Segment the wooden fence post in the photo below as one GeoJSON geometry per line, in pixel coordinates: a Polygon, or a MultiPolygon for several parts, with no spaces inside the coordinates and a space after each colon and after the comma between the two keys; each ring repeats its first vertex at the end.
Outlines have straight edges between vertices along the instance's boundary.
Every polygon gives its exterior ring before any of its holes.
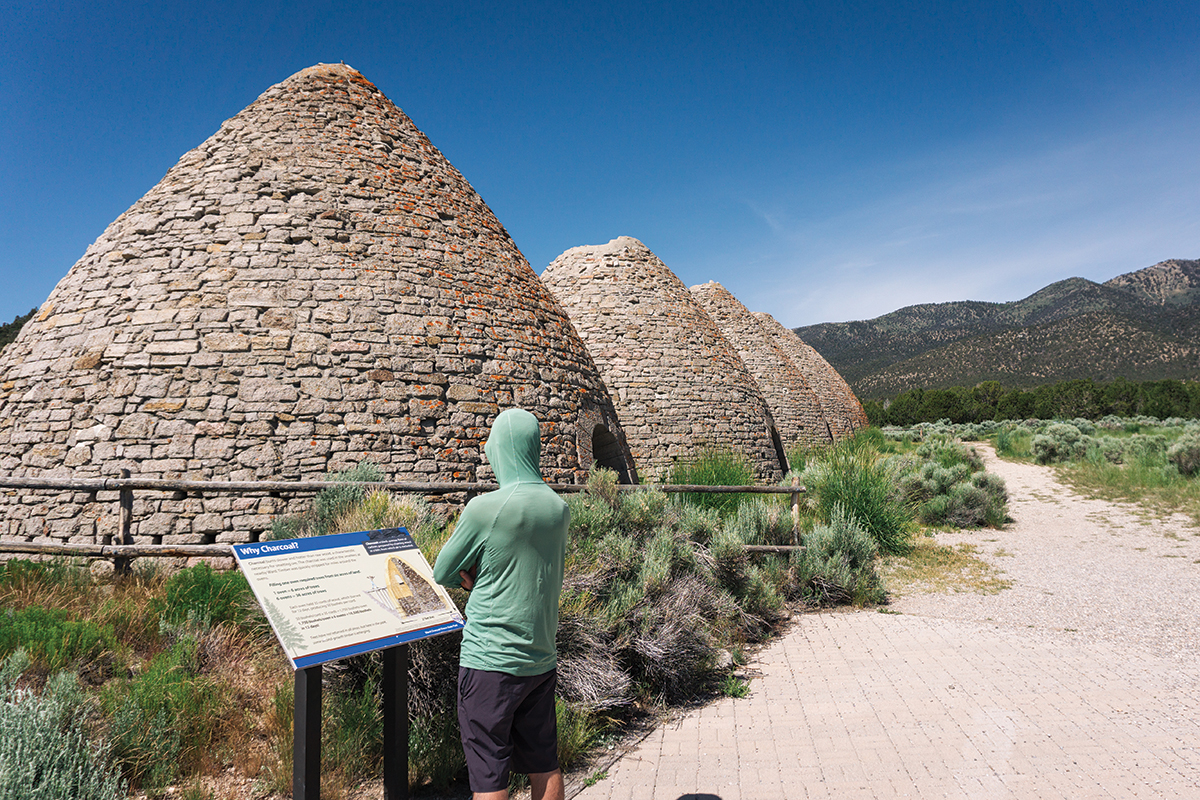
{"type": "Polygon", "coordinates": [[[800,495],[799,476],[793,475],[791,482],[792,489],[791,496],[791,510],[793,522],[793,545],[798,546],[800,543],[800,495]]]}
{"type": "MultiPolygon", "coordinates": [[[[119,491],[119,528],[117,545],[127,545],[132,543],[131,531],[133,511],[133,490],[123,486],[119,491]]],[[[131,565],[131,559],[127,557],[118,557],[113,559],[114,570],[118,573],[129,573],[131,565]]],[[[120,478],[125,479],[130,478],[132,473],[127,469],[121,469],[119,473],[120,478]]]]}

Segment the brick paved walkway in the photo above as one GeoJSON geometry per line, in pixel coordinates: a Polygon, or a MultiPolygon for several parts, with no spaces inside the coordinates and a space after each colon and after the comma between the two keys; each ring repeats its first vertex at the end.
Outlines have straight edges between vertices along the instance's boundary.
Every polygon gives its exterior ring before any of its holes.
{"type": "Polygon", "coordinates": [[[608,770],[607,777],[577,794],[580,800],[768,800],[775,798],[1200,798],[1200,724],[1195,675],[1182,675],[1178,663],[1098,644],[1078,644],[985,624],[865,611],[801,615],[787,635],[760,654],[750,697],[717,702],[660,728],[608,770]]]}

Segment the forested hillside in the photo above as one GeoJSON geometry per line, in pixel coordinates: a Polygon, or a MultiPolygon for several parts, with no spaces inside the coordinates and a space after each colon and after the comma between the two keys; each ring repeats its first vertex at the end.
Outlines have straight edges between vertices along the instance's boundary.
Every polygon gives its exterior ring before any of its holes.
{"type": "Polygon", "coordinates": [[[969,301],[911,306],[869,321],[819,324],[795,329],[798,335],[824,356],[840,372],[862,399],[890,396],[907,389],[970,385],[992,379],[1011,386],[1028,387],[1076,378],[1150,380],[1200,378],[1200,261],[1175,259],[1098,284],[1078,277],[1054,283],[1022,300],[1005,303],[969,301]]]}

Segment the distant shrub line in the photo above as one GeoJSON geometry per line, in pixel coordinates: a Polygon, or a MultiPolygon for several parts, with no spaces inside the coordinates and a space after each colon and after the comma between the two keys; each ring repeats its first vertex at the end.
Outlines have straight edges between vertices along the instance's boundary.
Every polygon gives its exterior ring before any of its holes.
{"type": "Polygon", "coordinates": [[[1169,379],[1139,382],[1118,378],[1108,382],[1096,382],[1090,379],[1070,380],[1029,389],[1007,388],[995,381],[985,381],[973,387],[953,387],[946,389],[910,389],[890,399],[866,400],[863,405],[872,426],[905,426],[945,419],[955,423],[977,423],[989,420],[1054,419],[1098,419],[1105,416],[1145,416],[1163,419],[1174,417],[1200,418],[1200,382],[1169,379]]]}

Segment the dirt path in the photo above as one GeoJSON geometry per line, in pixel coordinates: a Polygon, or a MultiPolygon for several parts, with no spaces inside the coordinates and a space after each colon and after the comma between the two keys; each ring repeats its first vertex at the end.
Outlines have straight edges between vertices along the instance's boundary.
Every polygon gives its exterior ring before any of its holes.
{"type": "Polygon", "coordinates": [[[1182,518],[1160,521],[1133,507],[1083,499],[1055,481],[1049,468],[1003,462],[988,451],[988,468],[1006,478],[1013,521],[1002,530],[938,534],[941,543],[969,543],[1012,584],[995,595],[902,593],[885,612],[845,611],[800,616],[790,632],[760,654],[750,697],[713,703],[656,730],[588,787],[572,784],[581,800],[759,800],[805,798],[1104,798],[1200,798],[1200,665],[1197,660],[1200,597],[1200,532],[1182,518]]]}
{"type": "Polygon", "coordinates": [[[912,593],[895,598],[891,607],[904,613],[983,622],[1079,642],[1103,642],[1125,648],[1133,647],[1192,666],[1200,662],[1200,532],[1182,513],[1165,520],[1136,506],[1082,498],[1055,479],[1052,468],[1000,460],[987,446],[976,446],[985,457],[986,469],[1003,477],[1009,490],[1011,522],[1001,531],[967,531],[937,535],[939,544],[972,544],[1013,586],[995,595],[912,593]]]}

